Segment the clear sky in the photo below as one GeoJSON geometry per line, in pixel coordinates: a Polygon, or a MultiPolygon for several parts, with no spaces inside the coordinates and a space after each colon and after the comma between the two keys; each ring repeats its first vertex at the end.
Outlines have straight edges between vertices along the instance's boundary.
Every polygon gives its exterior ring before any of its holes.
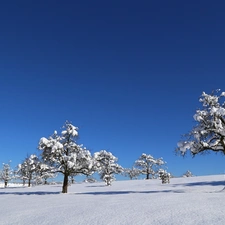
{"type": "Polygon", "coordinates": [[[209,92],[218,88],[225,91],[225,13],[225,0],[211,1],[206,0],[174,1],[130,1],[97,1],[90,0],[82,1],[49,1],[18,0],[1,2],[0,11],[0,108],[1,112],[0,143],[0,163],[11,161],[13,166],[21,162],[28,154],[37,153],[37,146],[40,138],[50,136],[54,130],[59,130],[67,119],[79,128],[79,143],[83,143],[92,153],[104,149],[110,151],[119,158],[119,163],[125,167],[131,167],[136,159],[143,153],[150,154],[157,158],[162,157],[167,161],[168,171],[177,176],[181,175],[189,169],[195,175],[218,174],[225,172],[225,157],[219,154],[183,158],[175,155],[174,150],[183,133],[187,133],[194,125],[193,115],[199,106],[198,100],[202,91],[209,92]]]}

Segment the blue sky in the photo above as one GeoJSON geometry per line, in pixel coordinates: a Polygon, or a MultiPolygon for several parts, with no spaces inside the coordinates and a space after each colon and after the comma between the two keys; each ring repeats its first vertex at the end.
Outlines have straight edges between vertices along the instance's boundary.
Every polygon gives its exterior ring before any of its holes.
{"type": "Polygon", "coordinates": [[[119,163],[125,167],[131,167],[133,163],[143,152],[157,157],[163,157],[167,162],[168,170],[176,176],[182,175],[188,169],[197,175],[225,173],[224,156],[212,154],[203,156],[197,156],[193,159],[189,156],[185,158],[175,155],[174,150],[183,133],[187,133],[194,125],[193,114],[199,106],[198,99],[203,91],[208,92],[218,88],[225,91],[224,61],[225,57],[224,1],[160,1],[48,1],[21,1],[2,2],[0,10],[0,24],[1,28],[0,43],[0,107],[1,111],[0,148],[0,163],[11,161],[13,166],[17,165],[29,154],[36,153],[39,139],[44,136],[48,137],[55,130],[59,130],[67,119],[79,128],[79,143],[83,143],[92,153],[104,149],[110,151],[119,158],[119,163]]]}

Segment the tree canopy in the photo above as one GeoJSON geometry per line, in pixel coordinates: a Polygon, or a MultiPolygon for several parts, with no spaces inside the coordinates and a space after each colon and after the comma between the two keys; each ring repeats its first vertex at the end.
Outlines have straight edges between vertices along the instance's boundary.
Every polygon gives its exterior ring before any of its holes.
{"type": "Polygon", "coordinates": [[[225,101],[224,103],[225,92],[221,92],[220,90],[215,90],[211,94],[207,94],[203,92],[199,100],[202,105],[201,109],[196,110],[196,112],[193,117],[196,122],[196,124],[190,132],[184,135],[182,141],[178,142],[176,151],[184,156],[187,152],[189,150],[193,156],[201,153],[205,153],[209,151],[218,152],[225,154],[225,101]]]}
{"type": "Polygon", "coordinates": [[[63,184],[62,193],[67,193],[69,178],[69,176],[73,176],[79,174],[83,174],[88,175],[92,173],[92,157],[90,152],[82,145],[78,145],[76,142],[76,138],[78,135],[78,128],[72,124],[68,122],[66,122],[60,135],[55,131],[53,135],[48,138],[43,137],[40,139],[38,148],[43,151],[41,155],[43,160],[43,161],[47,163],[51,166],[55,167],[55,172],[58,172],[64,175],[64,179],[63,184]]]}

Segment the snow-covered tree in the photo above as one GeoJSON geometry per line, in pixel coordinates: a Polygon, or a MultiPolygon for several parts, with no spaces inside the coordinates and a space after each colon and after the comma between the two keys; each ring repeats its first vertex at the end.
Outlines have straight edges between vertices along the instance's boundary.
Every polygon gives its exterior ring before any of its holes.
{"type": "Polygon", "coordinates": [[[162,184],[169,183],[170,183],[170,177],[171,177],[170,173],[169,173],[165,170],[160,168],[158,172],[158,175],[161,180],[162,180],[162,184]]]}
{"type": "Polygon", "coordinates": [[[37,178],[38,170],[39,164],[40,166],[40,161],[38,157],[34,154],[29,155],[31,156],[26,157],[22,163],[17,166],[17,173],[20,179],[23,180],[23,184],[25,184],[25,181],[28,180],[28,187],[30,187],[31,183],[31,181],[37,178]]]}
{"type": "Polygon", "coordinates": [[[178,148],[175,150],[183,155],[185,155],[188,149],[194,157],[195,154],[205,153],[209,151],[218,152],[225,154],[225,101],[224,103],[225,92],[220,93],[220,89],[211,94],[207,94],[203,92],[199,100],[202,105],[201,109],[196,110],[194,117],[196,124],[193,128],[189,133],[185,135],[182,141],[178,142],[178,148]]]}
{"type": "Polygon", "coordinates": [[[1,179],[4,183],[5,187],[6,188],[8,184],[8,180],[9,181],[13,179],[13,171],[10,166],[10,163],[7,164],[3,163],[3,167],[0,171],[0,181],[1,179]]]}
{"type": "Polygon", "coordinates": [[[47,184],[47,179],[55,178],[57,175],[56,171],[55,173],[55,168],[52,167],[44,163],[40,162],[40,163],[37,168],[37,178],[35,179],[41,183],[47,184]]]}
{"type": "Polygon", "coordinates": [[[75,179],[73,175],[72,174],[69,178],[71,184],[74,184],[75,183],[75,179]]]}
{"type": "Polygon", "coordinates": [[[105,151],[107,150],[101,150],[100,152],[96,152],[94,155],[95,164],[96,168],[100,175],[100,178],[105,181],[106,185],[111,185],[112,181],[115,180],[115,174],[118,174],[123,172],[123,167],[116,163],[119,160],[110,152],[105,151]]]}
{"type": "Polygon", "coordinates": [[[183,175],[183,177],[192,177],[193,175],[191,171],[187,170],[183,175]]]}
{"type": "Polygon", "coordinates": [[[74,126],[70,123],[66,122],[60,135],[55,131],[53,135],[48,138],[43,137],[40,139],[38,148],[43,151],[41,155],[44,162],[54,167],[56,172],[63,174],[64,178],[63,182],[62,193],[67,193],[68,189],[69,181],[69,176],[74,175],[81,174],[88,175],[92,173],[92,158],[91,154],[87,149],[82,146],[84,145],[78,145],[76,142],[76,138],[78,135],[78,128],[74,126]]]}
{"type": "Polygon", "coordinates": [[[137,179],[137,177],[141,174],[141,170],[137,168],[133,167],[131,168],[126,168],[124,169],[124,173],[123,173],[125,177],[129,177],[132,181],[133,178],[137,179]]]}
{"type": "Polygon", "coordinates": [[[98,181],[92,176],[86,176],[86,180],[85,178],[83,182],[90,183],[94,183],[98,181]]]}
{"type": "Polygon", "coordinates": [[[165,163],[162,158],[157,159],[153,158],[153,156],[143,153],[138,160],[135,161],[135,166],[140,169],[141,173],[146,175],[146,179],[154,178],[156,177],[158,172],[159,166],[164,165],[165,163]]]}

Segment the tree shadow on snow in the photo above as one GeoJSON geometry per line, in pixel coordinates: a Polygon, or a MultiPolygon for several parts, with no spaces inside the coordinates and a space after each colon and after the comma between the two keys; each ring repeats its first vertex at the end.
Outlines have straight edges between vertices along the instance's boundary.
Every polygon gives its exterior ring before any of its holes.
{"type": "Polygon", "coordinates": [[[225,186],[225,181],[206,181],[204,182],[199,182],[187,183],[177,184],[173,184],[173,186],[207,186],[205,185],[214,186],[221,186],[221,185],[225,186]]]}
{"type": "Polygon", "coordinates": [[[8,189],[6,190],[13,189],[24,189],[28,187],[21,186],[19,187],[8,187],[4,188],[6,187],[1,187],[0,189],[8,189]]]}
{"type": "Polygon", "coordinates": [[[56,195],[62,193],[60,192],[51,192],[41,191],[38,191],[34,192],[0,192],[0,195],[56,195]]]}
{"type": "Polygon", "coordinates": [[[87,192],[79,193],[75,193],[73,194],[80,195],[112,195],[129,194],[146,194],[163,193],[183,193],[186,191],[180,190],[161,190],[159,191],[114,191],[98,192],[87,192]]]}
{"type": "Polygon", "coordinates": [[[91,186],[86,186],[87,188],[92,187],[90,188],[95,187],[106,187],[106,185],[89,185],[91,186]]]}

